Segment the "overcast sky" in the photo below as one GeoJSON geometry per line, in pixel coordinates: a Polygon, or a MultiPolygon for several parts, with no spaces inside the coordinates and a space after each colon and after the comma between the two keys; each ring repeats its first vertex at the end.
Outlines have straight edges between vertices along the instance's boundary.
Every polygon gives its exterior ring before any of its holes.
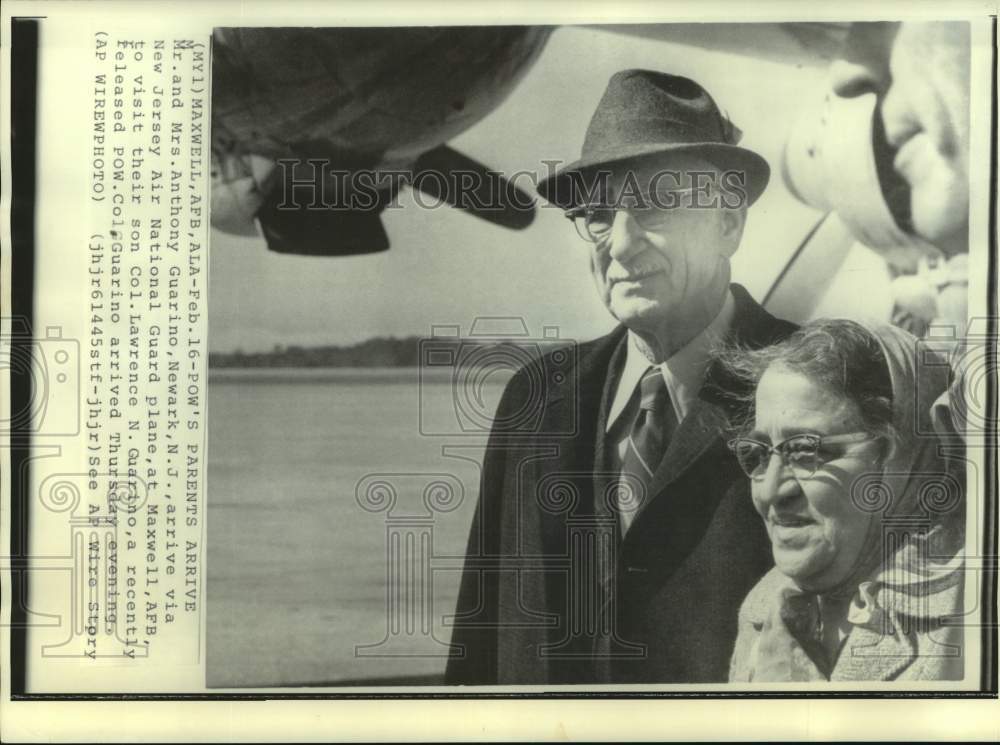
{"type": "MultiPolygon", "coordinates": [[[[297,257],[268,252],[262,238],[243,238],[212,231],[211,255],[210,346],[213,351],[270,349],[275,345],[347,344],[375,336],[428,334],[434,324],[458,324],[466,333],[476,316],[521,316],[533,335],[544,326],[557,326],[564,338],[587,340],[614,326],[597,297],[587,267],[587,249],[558,210],[542,209],[533,225],[521,233],[496,227],[453,209],[422,210],[404,194],[403,209],[385,212],[383,219],[392,247],[383,254],[346,258],[297,257]]],[[[490,167],[509,172],[530,168],[544,173],[543,160],[557,158],[567,162],[578,157],[586,125],[611,75],[622,68],[644,67],[687,76],[701,82],[744,133],[742,144],[763,154],[773,168],[768,192],[751,208],[743,244],[734,259],[734,277],[759,300],[819,214],[791,198],[780,178],[780,151],[802,101],[822,84],[824,68],[785,64],[589,28],[558,28],[535,65],[512,95],[493,113],[450,143],[490,167]]]]}

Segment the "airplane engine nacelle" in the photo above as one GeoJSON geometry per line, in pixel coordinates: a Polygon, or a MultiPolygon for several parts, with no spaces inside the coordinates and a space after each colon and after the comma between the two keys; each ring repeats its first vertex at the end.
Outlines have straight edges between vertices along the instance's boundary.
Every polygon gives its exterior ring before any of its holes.
{"type": "Polygon", "coordinates": [[[348,152],[372,166],[384,159],[394,162],[412,160],[475,124],[504,100],[541,52],[551,27],[472,27],[334,28],[219,28],[214,31],[213,66],[213,122],[218,138],[239,141],[243,150],[275,158],[297,155],[295,144],[309,142],[316,154],[348,152]]]}

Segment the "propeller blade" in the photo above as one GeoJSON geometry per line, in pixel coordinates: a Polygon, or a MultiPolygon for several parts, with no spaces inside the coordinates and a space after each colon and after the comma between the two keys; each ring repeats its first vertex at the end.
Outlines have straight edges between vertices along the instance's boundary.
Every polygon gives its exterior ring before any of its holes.
{"type": "Polygon", "coordinates": [[[424,193],[494,224],[513,229],[523,229],[533,222],[535,215],[534,199],[498,173],[444,144],[425,153],[418,158],[415,164],[412,186],[424,193]]]}
{"type": "Polygon", "coordinates": [[[271,193],[256,215],[269,248],[277,253],[319,256],[344,256],[376,253],[389,249],[389,241],[380,217],[381,209],[391,196],[387,192],[376,207],[368,210],[312,209],[305,207],[294,209],[278,209],[280,189],[271,193]]]}

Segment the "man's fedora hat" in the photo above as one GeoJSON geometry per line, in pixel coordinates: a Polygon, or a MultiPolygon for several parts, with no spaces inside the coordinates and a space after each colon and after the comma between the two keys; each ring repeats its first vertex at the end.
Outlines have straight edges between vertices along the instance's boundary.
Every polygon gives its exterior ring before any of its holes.
{"type": "Polygon", "coordinates": [[[758,198],[768,183],[771,168],[760,155],[737,145],[742,133],[721,112],[707,91],[692,79],[649,70],[628,69],[612,76],[587,129],[580,158],[541,182],[537,190],[544,199],[566,209],[574,206],[581,195],[588,193],[588,177],[622,162],[655,156],[663,159],[665,168],[669,168],[669,154],[697,155],[723,171],[732,170],[746,174],[744,185],[749,205],[758,198]]]}

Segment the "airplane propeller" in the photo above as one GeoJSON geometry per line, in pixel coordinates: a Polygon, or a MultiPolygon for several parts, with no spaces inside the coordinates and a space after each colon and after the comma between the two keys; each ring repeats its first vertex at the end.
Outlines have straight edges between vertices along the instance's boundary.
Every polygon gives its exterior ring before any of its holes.
{"type": "Polygon", "coordinates": [[[213,36],[212,224],[219,229],[239,235],[254,234],[257,220],[270,249],[281,253],[340,256],[379,252],[390,246],[380,215],[406,185],[491,223],[511,229],[524,228],[534,220],[534,199],[498,174],[446,145],[446,141],[481,120],[505,99],[541,52],[551,27],[478,27],[217,29],[213,36]],[[384,173],[406,171],[405,179],[383,178],[384,173]],[[353,175],[374,173],[367,183],[358,183],[353,175]]]}
{"type": "Polygon", "coordinates": [[[424,193],[494,224],[511,229],[523,229],[531,224],[535,216],[534,199],[498,173],[489,171],[485,166],[448,146],[444,145],[425,153],[418,158],[415,164],[414,186],[424,193]]]}

